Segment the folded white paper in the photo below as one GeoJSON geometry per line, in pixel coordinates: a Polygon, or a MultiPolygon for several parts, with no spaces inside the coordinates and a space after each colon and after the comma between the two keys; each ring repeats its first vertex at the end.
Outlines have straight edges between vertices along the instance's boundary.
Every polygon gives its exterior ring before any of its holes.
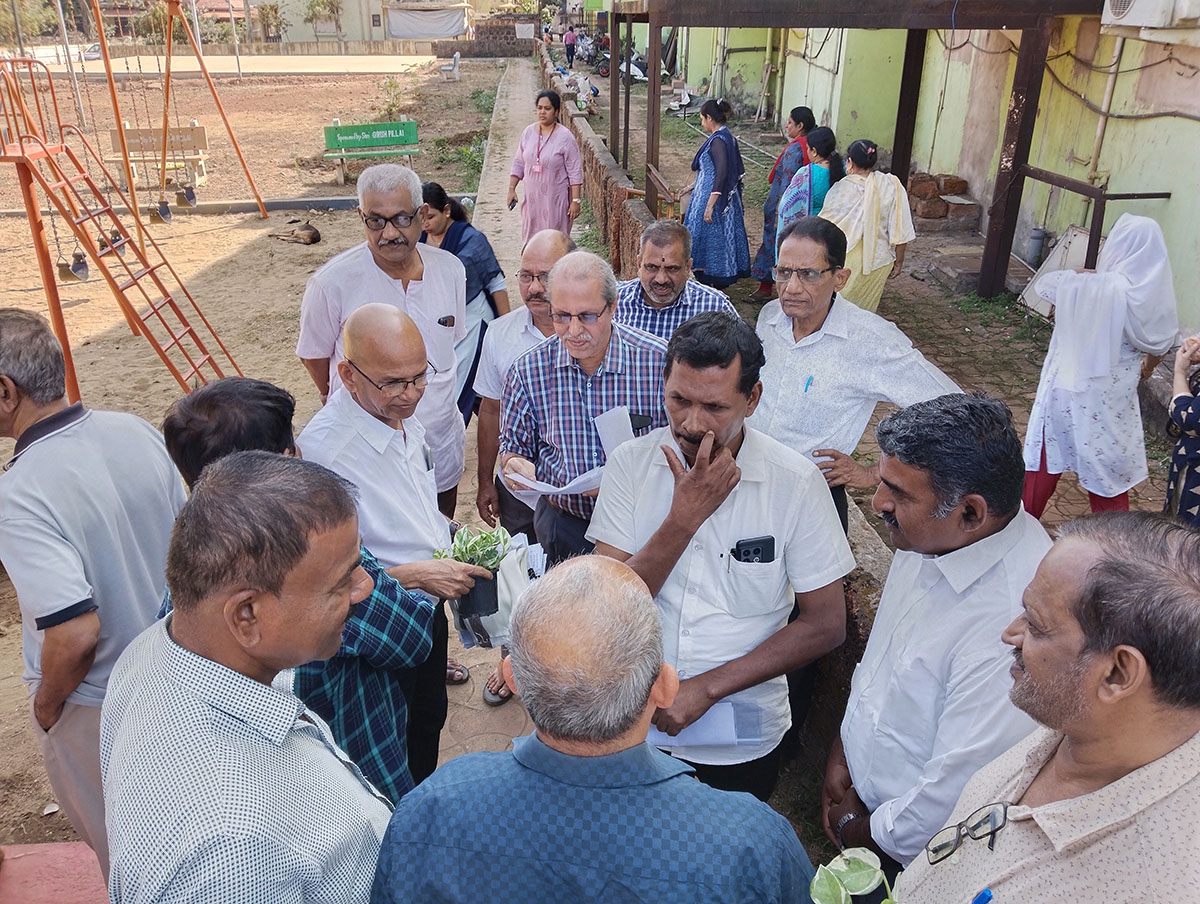
{"type": "Polygon", "coordinates": [[[732,702],[723,701],[714,704],[700,719],[684,728],[676,736],[671,736],[659,730],[652,725],[649,730],[648,739],[653,746],[668,748],[680,746],[732,746],[738,743],[735,722],[734,706],[732,702]]]}
{"type": "Polygon", "coordinates": [[[616,448],[623,443],[633,439],[634,435],[628,407],[623,405],[611,409],[593,418],[594,423],[606,456],[611,456],[616,448]]]}
{"type": "Polygon", "coordinates": [[[527,490],[513,490],[514,495],[531,508],[535,507],[538,499],[544,495],[573,495],[596,489],[601,485],[602,466],[587,471],[560,488],[545,482],[530,479],[516,473],[509,474],[508,478],[528,488],[527,490]]]}

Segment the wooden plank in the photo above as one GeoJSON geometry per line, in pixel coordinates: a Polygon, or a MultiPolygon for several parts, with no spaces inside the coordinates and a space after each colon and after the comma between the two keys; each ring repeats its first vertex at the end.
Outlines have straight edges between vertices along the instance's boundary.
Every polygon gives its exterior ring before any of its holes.
{"type": "Polygon", "coordinates": [[[891,170],[902,182],[906,182],[911,168],[911,157],[928,32],[923,29],[912,29],[907,32],[906,44],[898,103],[897,122],[894,135],[891,170]]]}
{"type": "Polygon", "coordinates": [[[369,123],[353,125],[324,126],[325,146],[327,150],[356,149],[410,145],[418,143],[417,124],[412,121],[369,123]]]}
{"type": "MultiPolygon", "coordinates": [[[[878,0],[873,4],[850,3],[845,0],[712,0],[702,3],[691,0],[644,0],[644,8],[663,25],[781,28],[822,27],[909,29],[954,28],[963,29],[1035,28],[1043,17],[1078,15],[1099,16],[1103,9],[1103,0],[878,0]]],[[[619,2],[622,11],[637,4],[619,2]]]]}
{"type": "MultiPolygon", "coordinates": [[[[209,148],[206,128],[202,126],[190,126],[168,129],[168,149],[174,152],[196,152],[205,151],[209,148]]],[[[125,128],[125,134],[130,155],[152,153],[161,154],[161,130],[156,128],[125,128]]],[[[109,130],[111,147],[114,152],[120,152],[121,148],[119,131],[114,128],[109,130]]]]}
{"type": "Polygon", "coordinates": [[[1002,142],[992,204],[988,211],[988,226],[978,292],[983,298],[993,297],[1004,290],[1006,274],[1016,228],[1025,176],[1022,171],[1028,162],[1053,20],[1047,15],[1038,28],[1024,29],[1015,69],[1005,131],[1002,142]]]}

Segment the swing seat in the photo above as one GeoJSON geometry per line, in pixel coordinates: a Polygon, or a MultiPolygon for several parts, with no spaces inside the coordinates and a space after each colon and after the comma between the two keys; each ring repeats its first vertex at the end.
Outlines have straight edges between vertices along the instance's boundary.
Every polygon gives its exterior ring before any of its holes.
{"type": "Polygon", "coordinates": [[[173,218],[173,214],[167,201],[163,199],[156,204],[148,208],[148,215],[151,222],[165,225],[170,223],[173,218]]]}
{"type": "Polygon", "coordinates": [[[82,282],[87,280],[89,273],[85,255],[82,251],[73,253],[73,260],[70,264],[61,259],[57,264],[58,277],[60,283],[82,282]]]}
{"type": "Polygon", "coordinates": [[[180,208],[194,208],[198,205],[196,194],[193,186],[189,184],[184,186],[181,190],[176,192],[176,206],[180,208]]]}

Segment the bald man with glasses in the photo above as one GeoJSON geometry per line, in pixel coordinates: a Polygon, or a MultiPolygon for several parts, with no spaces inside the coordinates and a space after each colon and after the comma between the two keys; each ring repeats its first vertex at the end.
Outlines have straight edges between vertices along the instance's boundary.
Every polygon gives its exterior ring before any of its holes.
{"type": "MultiPolygon", "coordinates": [[[[603,465],[606,457],[592,419],[615,407],[627,406],[636,435],[666,424],[662,375],[666,346],[662,339],[613,321],[618,286],[610,266],[594,254],[578,250],[561,258],[549,272],[550,318],[555,334],[516,360],[506,376],[501,397],[500,463],[502,476],[511,491],[524,488],[514,477],[518,475],[560,487],[591,469],[603,465]]],[[[550,495],[540,498],[534,516],[534,531],[551,564],[593,549],[585,537],[595,505],[594,492],[590,495],[550,495]]]]}

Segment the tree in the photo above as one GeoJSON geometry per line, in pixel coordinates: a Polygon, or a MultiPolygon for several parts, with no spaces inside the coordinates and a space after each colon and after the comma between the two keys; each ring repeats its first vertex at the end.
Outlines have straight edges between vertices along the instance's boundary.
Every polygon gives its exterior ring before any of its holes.
{"type": "MultiPolygon", "coordinates": [[[[17,7],[19,11],[21,32],[27,44],[33,37],[56,34],[57,28],[57,17],[50,0],[17,0],[17,7]]],[[[15,48],[17,44],[17,32],[14,26],[11,3],[0,4],[0,40],[15,48]]]]}
{"type": "Polygon", "coordinates": [[[314,36],[320,39],[316,26],[319,21],[326,19],[332,19],[334,26],[337,40],[340,46],[344,41],[341,23],[341,18],[344,6],[344,0],[308,0],[303,19],[305,23],[311,25],[314,30],[314,36]]]}
{"type": "Polygon", "coordinates": [[[291,23],[283,15],[278,2],[261,3],[257,8],[258,18],[264,41],[278,40],[287,30],[291,23]]]}

